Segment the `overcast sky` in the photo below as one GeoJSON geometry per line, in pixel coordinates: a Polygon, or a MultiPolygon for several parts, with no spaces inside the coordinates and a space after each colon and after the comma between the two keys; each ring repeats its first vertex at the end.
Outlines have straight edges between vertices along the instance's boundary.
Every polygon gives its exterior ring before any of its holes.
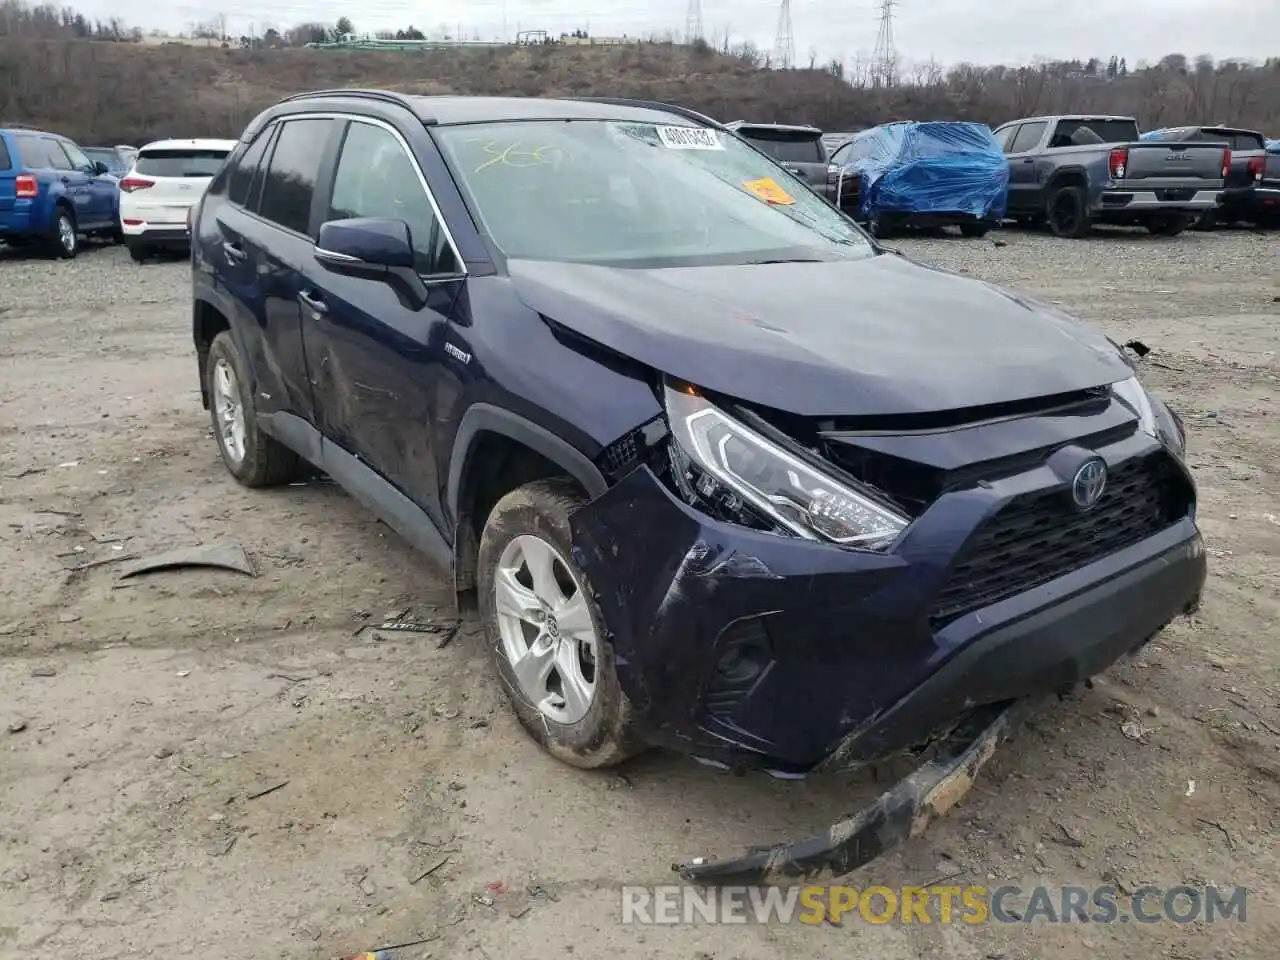
{"type": "MultiPolygon", "coordinates": [[[[1037,57],[1059,58],[1122,55],[1133,65],[1142,59],[1155,60],[1168,52],[1260,59],[1280,54],[1280,0],[898,0],[893,26],[900,59],[911,61],[1027,62],[1037,57]]],[[[553,34],[584,28],[597,35],[684,33],[688,0],[506,0],[452,0],[419,4],[386,0],[369,0],[356,4],[322,0],[215,0],[206,4],[158,4],[141,0],[82,0],[73,6],[94,17],[120,16],[132,25],[175,31],[215,13],[224,14],[233,33],[261,32],[268,26],[282,27],[306,20],[332,21],[346,13],[361,32],[412,24],[431,34],[445,25],[486,39],[513,38],[517,29],[544,29],[553,34]]],[[[868,55],[876,46],[878,0],[791,0],[796,57],[805,62],[814,49],[822,60],[868,55]]],[[[748,39],[767,50],[774,45],[781,0],[701,0],[704,35],[721,38],[727,28],[735,42],[748,39]]]]}

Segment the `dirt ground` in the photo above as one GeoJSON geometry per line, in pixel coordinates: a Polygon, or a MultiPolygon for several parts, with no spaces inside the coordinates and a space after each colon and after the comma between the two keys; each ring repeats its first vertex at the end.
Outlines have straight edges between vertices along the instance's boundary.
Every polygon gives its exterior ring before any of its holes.
{"type": "Polygon", "coordinates": [[[724,775],[673,755],[645,755],[619,773],[578,773],[540,753],[503,706],[470,622],[448,647],[420,635],[382,638],[362,626],[406,608],[425,614],[448,600],[428,565],[332,484],[243,491],[221,468],[198,400],[185,263],[131,264],[121,248],[89,249],[71,263],[0,257],[0,957],[331,958],[421,939],[394,957],[764,960],[775,957],[982,960],[1275,957],[1280,883],[1280,391],[1276,326],[1280,318],[1280,239],[1244,231],[1161,239],[1123,233],[1074,242],[1007,230],[1000,241],[902,240],[911,255],[1037,294],[1097,322],[1116,340],[1140,339],[1154,349],[1141,363],[1145,381],[1185,416],[1212,571],[1202,611],[1171,626],[1138,661],[1116,667],[1093,689],[1052,705],[994,760],[965,801],[921,838],[852,877],[855,885],[928,883],[1248,886],[1246,923],[889,925],[621,926],[619,885],[672,882],[671,862],[804,834],[859,805],[876,789],[863,778],[833,778],[796,783],[724,775]],[[118,580],[121,563],[82,564],[217,542],[244,545],[258,576],[196,569],[118,580]]]}

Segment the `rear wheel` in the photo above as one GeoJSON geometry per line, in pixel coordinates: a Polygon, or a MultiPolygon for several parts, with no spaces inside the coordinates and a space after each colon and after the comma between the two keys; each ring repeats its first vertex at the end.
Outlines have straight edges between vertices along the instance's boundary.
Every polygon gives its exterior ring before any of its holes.
{"type": "Polygon", "coordinates": [[[1074,239],[1086,236],[1091,231],[1091,221],[1087,211],[1085,193],[1082,188],[1075,186],[1063,186],[1056,189],[1048,199],[1047,219],[1051,230],[1055,236],[1074,239]]]}
{"type": "Polygon", "coordinates": [[[146,244],[139,239],[132,239],[126,238],[125,242],[132,260],[136,263],[141,263],[145,261],[149,255],[149,250],[146,244]]]}
{"type": "Polygon", "coordinates": [[[303,474],[303,464],[298,456],[262,431],[258,425],[247,367],[229,331],[223,331],[213,339],[206,362],[206,385],[214,434],[224,465],[239,483],[250,488],[273,486],[289,482],[303,474]]]}
{"type": "Polygon", "coordinates": [[[632,732],[632,706],[618,684],[613,650],[603,616],[587,578],[574,561],[568,515],[587,500],[569,480],[551,479],[529,483],[504,496],[492,510],[481,537],[478,560],[478,597],[482,622],[494,664],[517,718],[530,736],[552,755],[573,766],[590,769],[616,765],[644,749],[632,732]]]}
{"type": "Polygon", "coordinates": [[[1184,231],[1191,221],[1189,217],[1183,214],[1163,214],[1150,217],[1144,223],[1145,228],[1153,235],[1164,236],[1175,236],[1184,231]]]}
{"type": "Polygon", "coordinates": [[[59,206],[55,211],[54,228],[51,240],[51,250],[53,255],[61,259],[71,259],[76,257],[79,251],[79,238],[74,217],[69,210],[59,206]]]}

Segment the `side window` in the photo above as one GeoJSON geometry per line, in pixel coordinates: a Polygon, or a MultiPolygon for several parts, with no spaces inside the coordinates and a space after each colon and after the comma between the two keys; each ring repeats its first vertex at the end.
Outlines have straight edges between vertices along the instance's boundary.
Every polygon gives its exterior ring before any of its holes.
{"type": "Polygon", "coordinates": [[[83,170],[87,172],[92,169],[92,163],[84,153],[74,144],[68,141],[63,141],[59,144],[65,152],[74,168],[78,170],[83,170]]]}
{"type": "Polygon", "coordinates": [[[850,144],[846,144],[838,149],[831,155],[830,160],[831,164],[842,165],[848,159],[850,152],[850,144]]]}
{"type": "Polygon", "coordinates": [[[47,138],[42,138],[43,145],[51,167],[57,170],[69,171],[75,169],[71,160],[58,142],[47,138]]]}
{"type": "Polygon", "coordinates": [[[305,235],[310,235],[310,212],[326,143],[336,121],[326,118],[291,119],[282,124],[264,181],[258,213],[263,217],[283,227],[305,235]]]}
{"type": "Polygon", "coordinates": [[[20,165],[30,169],[50,169],[52,165],[52,160],[48,152],[45,139],[28,135],[22,135],[15,138],[20,160],[20,165]]]}
{"type": "Polygon", "coordinates": [[[424,275],[460,272],[461,267],[451,249],[422,184],[416,164],[396,137],[384,128],[352,120],[347,132],[336,171],[327,220],[363,217],[402,220],[408,225],[415,253],[415,268],[424,275]]]}
{"type": "Polygon", "coordinates": [[[1016,154],[1034,149],[1039,143],[1047,125],[1045,122],[1021,124],[1008,152],[1016,154]]]}
{"type": "Polygon", "coordinates": [[[0,171],[11,169],[12,164],[8,147],[3,137],[0,137],[0,171]]]}
{"type": "Polygon", "coordinates": [[[241,156],[234,169],[230,172],[227,191],[228,201],[251,210],[257,205],[250,203],[251,188],[262,164],[263,157],[275,131],[275,126],[270,126],[259,133],[255,140],[241,156]]]}
{"type": "Polygon", "coordinates": [[[998,131],[994,133],[995,139],[1004,153],[1011,153],[1011,145],[1018,129],[1018,125],[1015,124],[998,131]]]}

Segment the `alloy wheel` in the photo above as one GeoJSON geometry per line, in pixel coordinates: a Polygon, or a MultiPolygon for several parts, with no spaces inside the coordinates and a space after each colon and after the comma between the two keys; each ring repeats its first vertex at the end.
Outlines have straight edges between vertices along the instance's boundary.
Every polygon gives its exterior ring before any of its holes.
{"type": "Polygon", "coordinates": [[[234,464],[239,464],[245,456],[245,417],[236,374],[230,363],[225,358],[219,358],[215,364],[212,377],[215,407],[223,450],[234,464]]]}
{"type": "Polygon", "coordinates": [[[533,535],[519,535],[506,545],[500,557],[494,580],[495,605],[502,650],[523,696],[545,717],[560,724],[574,724],[587,715],[595,696],[598,637],[581,583],[561,553],[550,542],[533,535]]]}

